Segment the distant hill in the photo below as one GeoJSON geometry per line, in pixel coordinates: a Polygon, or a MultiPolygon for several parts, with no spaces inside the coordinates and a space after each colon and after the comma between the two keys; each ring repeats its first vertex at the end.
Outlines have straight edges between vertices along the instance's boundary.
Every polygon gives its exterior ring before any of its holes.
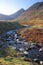
{"type": "Polygon", "coordinates": [[[2,14],[0,14],[0,20],[9,20],[11,18],[9,16],[2,14]]]}
{"type": "Polygon", "coordinates": [[[20,9],[20,10],[13,14],[8,16],[9,15],[6,15],[0,14],[0,20],[11,20],[15,19],[22,14],[25,10],[24,9],[20,9]]]}

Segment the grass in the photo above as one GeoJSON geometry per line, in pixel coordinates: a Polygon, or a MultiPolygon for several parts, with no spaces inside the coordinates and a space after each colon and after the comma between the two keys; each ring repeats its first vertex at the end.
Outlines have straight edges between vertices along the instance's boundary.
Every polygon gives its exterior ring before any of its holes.
{"type": "Polygon", "coordinates": [[[17,52],[11,48],[9,48],[9,52],[8,55],[7,55],[3,57],[4,56],[0,56],[0,65],[30,65],[30,62],[24,61],[24,60],[19,54],[19,52],[17,52]]]}
{"type": "Polygon", "coordinates": [[[24,26],[21,25],[17,22],[0,22],[0,34],[1,34],[6,31],[12,30],[24,27],[24,26]]]}
{"type": "MultiPolygon", "coordinates": [[[[13,57],[11,61],[11,57],[9,56],[8,56],[4,58],[0,58],[0,65],[30,65],[30,62],[24,61],[22,57],[13,57]]],[[[34,65],[39,65],[35,62],[33,62],[34,65]]],[[[42,65],[43,65],[43,64],[42,63],[42,65]]]]}
{"type": "Polygon", "coordinates": [[[30,65],[30,62],[26,62],[22,59],[17,57],[14,57],[11,61],[11,59],[8,58],[10,57],[6,57],[6,59],[10,59],[9,60],[5,60],[5,58],[1,58],[0,59],[0,65],[30,65]]]}

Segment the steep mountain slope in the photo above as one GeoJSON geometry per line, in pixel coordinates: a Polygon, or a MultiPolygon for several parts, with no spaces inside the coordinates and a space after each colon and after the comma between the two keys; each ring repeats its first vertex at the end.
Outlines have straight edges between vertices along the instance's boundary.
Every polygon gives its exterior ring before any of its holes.
{"type": "Polygon", "coordinates": [[[43,26],[42,23],[43,23],[43,2],[39,2],[33,5],[29,8],[20,16],[16,20],[18,20],[20,22],[20,24],[28,25],[31,24],[32,25],[40,24],[40,26],[42,25],[43,26]],[[41,24],[40,24],[41,23],[41,24]]]}
{"type": "Polygon", "coordinates": [[[15,19],[25,11],[24,9],[20,9],[20,10],[13,14],[8,16],[9,15],[6,15],[0,14],[0,20],[11,20],[15,19]]]}

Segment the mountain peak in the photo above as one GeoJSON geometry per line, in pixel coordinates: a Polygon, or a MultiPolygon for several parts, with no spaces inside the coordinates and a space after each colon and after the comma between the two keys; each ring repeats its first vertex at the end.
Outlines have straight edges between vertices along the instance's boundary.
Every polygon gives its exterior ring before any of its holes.
{"type": "Polygon", "coordinates": [[[24,10],[22,7],[20,10],[24,10]]]}
{"type": "Polygon", "coordinates": [[[26,11],[22,8],[19,10],[15,13],[14,13],[11,15],[9,16],[13,19],[15,19],[23,13],[26,11]]]}

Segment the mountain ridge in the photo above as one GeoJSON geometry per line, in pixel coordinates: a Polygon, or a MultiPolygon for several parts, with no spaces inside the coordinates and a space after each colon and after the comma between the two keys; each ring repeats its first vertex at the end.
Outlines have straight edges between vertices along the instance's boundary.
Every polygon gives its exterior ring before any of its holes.
{"type": "Polygon", "coordinates": [[[39,2],[34,4],[29,8],[22,14],[16,19],[17,22],[18,20],[20,24],[25,25],[31,25],[38,26],[38,27],[42,26],[43,28],[43,2],[39,2]],[[39,25],[40,25],[41,26],[39,26],[39,25]]]}
{"type": "MultiPolygon", "coordinates": [[[[39,2],[32,5],[30,8],[27,9],[22,15],[20,15],[22,17],[22,16],[25,16],[25,17],[28,16],[29,19],[29,14],[31,16],[31,15],[33,16],[32,14],[35,14],[35,11],[36,13],[39,13],[39,11],[41,11],[42,8],[42,13],[43,13],[43,2],[39,2]],[[38,10],[36,11],[36,10],[38,10]]],[[[35,15],[34,15],[35,16],[35,15]]],[[[19,17],[18,18],[19,18],[19,17]]]]}

